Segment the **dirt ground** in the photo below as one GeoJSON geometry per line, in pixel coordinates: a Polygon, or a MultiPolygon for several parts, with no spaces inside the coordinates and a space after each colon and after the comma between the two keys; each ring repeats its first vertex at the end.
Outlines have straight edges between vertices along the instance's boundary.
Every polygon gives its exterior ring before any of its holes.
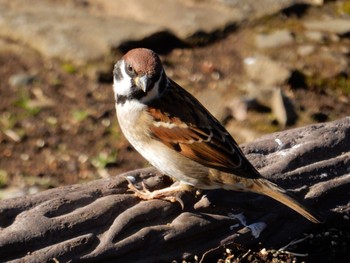
{"type": "Polygon", "coordinates": [[[322,226],[313,233],[305,233],[300,239],[292,241],[287,247],[276,250],[277,249],[267,249],[262,247],[252,249],[246,248],[236,244],[228,245],[226,249],[220,248],[221,257],[218,252],[214,250],[207,253],[203,258],[203,262],[234,263],[242,262],[241,263],[255,262],[254,263],[267,262],[271,263],[282,262],[290,263],[295,262],[348,262],[350,259],[348,252],[350,240],[350,231],[341,231],[331,226],[322,226]]]}
{"type": "MultiPolygon", "coordinates": [[[[33,193],[58,186],[83,182],[103,177],[114,176],[120,173],[149,165],[146,161],[130,147],[119,129],[115,113],[111,79],[102,75],[98,78],[91,77],[89,68],[77,68],[72,64],[55,60],[47,60],[34,51],[10,40],[2,40],[0,52],[0,117],[0,199],[33,193]]],[[[230,90],[239,96],[244,95],[243,91],[235,89],[236,76],[243,73],[242,50],[248,50],[243,39],[248,37],[244,28],[206,46],[178,49],[162,56],[168,75],[178,82],[188,87],[191,92],[198,94],[203,89],[214,88],[218,75],[220,80],[229,82],[230,90]]],[[[306,88],[286,84],[283,89],[294,98],[300,117],[296,124],[285,128],[300,126],[313,122],[328,121],[350,115],[349,91],[339,88],[336,83],[329,80],[321,83],[309,82],[306,88]]],[[[286,262],[303,262],[303,257],[295,257],[288,254],[281,256],[275,252],[268,254],[248,253],[244,250],[234,252],[242,257],[240,262],[276,262],[271,255],[286,262]]],[[[243,125],[247,127],[253,127],[257,119],[272,128],[261,130],[267,132],[282,129],[271,118],[270,112],[253,111],[248,111],[248,116],[243,125]]],[[[327,247],[328,251],[332,251],[332,247],[342,248],[349,245],[349,233],[336,233],[344,239],[336,247],[329,239],[325,242],[317,241],[308,246],[312,247],[321,244],[316,250],[327,247]]],[[[238,262],[236,257],[229,258],[231,252],[226,251],[222,262],[238,262]]],[[[325,227],[319,234],[319,240],[328,235],[333,229],[325,227]]],[[[344,75],[344,82],[350,85],[349,76],[344,75]]],[[[257,25],[246,25],[253,27],[257,25]]]]}
{"type": "MultiPolygon", "coordinates": [[[[0,51],[0,63],[7,66],[0,67],[1,82],[0,111],[0,190],[12,189],[9,194],[16,194],[15,188],[25,192],[31,192],[67,184],[79,183],[101,177],[108,176],[148,165],[145,160],[131,148],[119,129],[115,114],[113,93],[110,80],[95,80],[90,77],[87,69],[77,69],[72,64],[55,61],[47,61],[34,51],[20,47],[15,43],[8,42],[6,48],[0,51]],[[16,76],[21,78],[23,73],[24,83],[12,85],[16,76]]],[[[245,94],[240,90],[235,89],[235,74],[242,74],[242,63],[239,58],[240,54],[239,32],[222,40],[204,47],[177,49],[162,57],[168,74],[195,94],[214,85],[216,81],[212,76],[213,71],[220,72],[220,78],[230,80],[230,90],[239,96],[245,94]]],[[[300,117],[297,123],[289,128],[314,122],[331,120],[350,115],[350,108],[346,93],[326,86],[322,90],[318,87],[294,88],[286,86],[286,91],[292,93],[299,110],[300,117]]],[[[237,125],[253,128],[257,121],[264,123],[263,133],[282,129],[274,123],[269,112],[259,112],[251,110],[243,124],[236,121],[237,125]]]]}

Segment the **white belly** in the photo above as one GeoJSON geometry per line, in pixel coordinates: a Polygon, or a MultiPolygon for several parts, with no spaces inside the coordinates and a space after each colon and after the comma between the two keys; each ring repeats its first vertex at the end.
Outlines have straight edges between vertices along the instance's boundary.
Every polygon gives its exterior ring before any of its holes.
{"type": "MultiPolygon", "coordinates": [[[[150,137],[149,132],[145,127],[149,126],[148,122],[151,121],[150,117],[145,114],[141,114],[143,105],[134,103],[133,107],[124,105],[121,107],[117,107],[117,113],[119,124],[125,136],[135,149],[156,168],[163,173],[172,177],[177,180],[194,186],[198,188],[208,188],[207,182],[209,169],[191,160],[160,142],[150,137]],[[129,112],[125,112],[127,108],[129,112]]],[[[132,101],[127,103],[133,103],[132,101]]]]}

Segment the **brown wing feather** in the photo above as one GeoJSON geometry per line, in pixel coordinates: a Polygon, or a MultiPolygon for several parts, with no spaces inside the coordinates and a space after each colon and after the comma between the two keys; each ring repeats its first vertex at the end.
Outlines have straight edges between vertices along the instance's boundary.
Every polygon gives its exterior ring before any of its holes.
{"type": "Polygon", "coordinates": [[[195,98],[180,87],[175,82],[171,82],[173,89],[178,89],[178,91],[167,94],[163,94],[161,99],[154,100],[149,105],[149,113],[157,123],[149,128],[153,137],[187,157],[203,165],[240,176],[248,178],[258,178],[260,175],[245,157],[235,141],[216,119],[195,98]],[[177,105],[184,105],[181,109],[177,105]]]}

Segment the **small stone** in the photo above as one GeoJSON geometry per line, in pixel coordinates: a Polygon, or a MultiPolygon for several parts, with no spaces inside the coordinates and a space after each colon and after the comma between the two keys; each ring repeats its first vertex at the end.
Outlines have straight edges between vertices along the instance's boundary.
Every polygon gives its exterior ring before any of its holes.
{"type": "Polygon", "coordinates": [[[29,159],[29,155],[25,153],[22,153],[20,156],[20,158],[24,161],[28,161],[29,159]]]}
{"type": "MultiPolygon", "coordinates": [[[[60,159],[66,162],[69,162],[71,159],[70,155],[66,154],[63,154],[60,156],[62,158],[60,159]]],[[[59,146],[59,147],[62,151],[65,151],[66,149],[66,145],[64,144],[60,144],[62,145],[64,145],[64,147],[60,148],[60,145],[59,146]]]]}
{"type": "Polygon", "coordinates": [[[45,146],[45,141],[42,139],[38,139],[36,142],[36,146],[39,148],[41,148],[45,146]]]}
{"type": "Polygon", "coordinates": [[[103,126],[108,127],[110,126],[111,122],[109,119],[105,118],[104,120],[103,118],[101,122],[103,126]]]}
{"type": "Polygon", "coordinates": [[[195,202],[194,209],[198,210],[197,209],[207,208],[210,207],[211,203],[205,194],[196,204],[195,202]]]}
{"type": "Polygon", "coordinates": [[[340,41],[340,37],[336,34],[330,34],[329,36],[329,40],[336,43],[340,41]]]}
{"type": "Polygon", "coordinates": [[[221,76],[219,72],[216,71],[212,73],[211,76],[213,80],[219,80],[221,76]]]}
{"type": "Polygon", "coordinates": [[[9,188],[2,189],[0,192],[0,197],[2,200],[7,199],[19,197],[27,195],[24,189],[17,187],[7,187],[9,188]]]}
{"type": "Polygon", "coordinates": [[[309,21],[305,22],[304,25],[307,29],[327,32],[334,33],[339,35],[343,35],[349,33],[350,31],[350,20],[348,19],[328,19],[330,20],[326,20],[320,21],[321,20],[309,21]]]}
{"type": "Polygon", "coordinates": [[[6,130],[3,133],[6,135],[11,139],[16,142],[19,142],[21,139],[21,137],[14,131],[10,129],[6,130]]]}
{"type": "Polygon", "coordinates": [[[33,83],[35,79],[35,76],[28,74],[22,73],[18,73],[20,74],[15,74],[11,76],[10,75],[9,81],[9,85],[13,87],[27,86],[33,83]]]}
{"type": "Polygon", "coordinates": [[[283,46],[293,43],[294,39],[290,31],[286,30],[279,30],[269,34],[260,34],[256,36],[255,41],[256,44],[258,48],[271,48],[283,46]]]}
{"type": "Polygon", "coordinates": [[[31,186],[27,191],[29,195],[32,195],[37,193],[41,191],[40,190],[37,186],[31,186]]]}
{"type": "Polygon", "coordinates": [[[243,121],[246,120],[248,111],[248,105],[247,100],[243,100],[239,98],[233,98],[230,102],[228,106],[229,111],[230,109],[230,113],[233,117],[233,118],[239,121],[243,121]]]}
{"type": "Polygon", "coordinates": [[[111,176],[106,169],[98,169],[97,171],[100,177],[103,178],[110,178],[111,176]]]}
{"type": "Polygon", "coordinates": [[[287,125],[293,125],[297,119],[297,115],[295,111],[294,106],[291,100],[285,95],[281,89],[278,88],[274,90],[272,97],[271,104],[271,108],[279,123],[284,127],[287,125]]]}
{"type": "Polygon", "coordinates": [[[69,131],[72,127],[70,124],[66,123],[65,123],[61,125],[61,128],[66,131],[69,131]]]}
{"type": "Polygon", "coordinates": [[[280,63],[269,58],[265,56],[260,55],[253,57],[248,57],[244,59],[244,67],[249,79],[259,84],[259,86],[274,86],[283,84],[289,77],[291,73],[289,69],[288,69],[280,63]]]}
{"type": "Polygon", "coordinates": [[[348,55],[346,54],[350,53],[350,48],[346,45],[342,46],[339,47],[339,52],[340,52],[345,55],[348,55]]]}
{"type": "Polygon", "coordinates": [[[80,156],[79,154],[78,161],[81,163],[86,163],[88,160],[88,156],[85,154],[81,154],[80,156]]]}
{"type": "Polygon", "coordinates": [[[315,51],[315,47],[312,45],[302,45],[304,46],[299,46],[297,50],[298,55],[302,57],[307,56],[311,54],[315,51]]]}
{"type": "Polygon", "coordinates": [[[322,42],[324,40],[324,36],[322,32],[316,31],[306,31],[304,34],[307,39],[318,43],[322,42]]]}
{"type": "Polygon", "coordinates": [[[266,248],[264,248],[260,250],[260,254],[264,256],[268,255],[268,250],[267,252],[266,248]]]}
{"type": "Polygon", "coordinates": [[[213,63],[210,61],[204,61],[200,66],[200,71],[201,69],[202,73],[206,74],[210,74],[214,72],[215,71],[215,67],[213,63]]]}
{"type": "Polygon", "coordinates": [[[59,120],[55,117],[51,116],[49,116],[46,120],[47,123],[51,125],[56,125],[58,121],[59,120]]]}

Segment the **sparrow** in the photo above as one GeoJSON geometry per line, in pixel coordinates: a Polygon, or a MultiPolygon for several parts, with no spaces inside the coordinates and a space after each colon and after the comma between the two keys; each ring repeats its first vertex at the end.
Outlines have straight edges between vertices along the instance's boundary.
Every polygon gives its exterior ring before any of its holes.
{"type": "Polygon", "coordinates": [[[160,171],[179,182],[169,187],[151,192],[146,189],[139,190],[129,182],[129,187],[138,197],[146,200],[159,198],[169,200],[174,193],[193,187],[199,189],[221,189],[252,192],[268,196],[291,208],[312,222],[320,223],[319,219],[308,209],[289,195],[285,190],[264,178],[260,174],[247,159],[236,142],[228,132],[212,114],[193,96],[166,75],[159,56],[151,50],[143,48],[129,50],[116,64],[113,71],[113,89],[116,101],[115,105],[119,125],[123,133],[132,146],[152,165],[160,171]]]}

